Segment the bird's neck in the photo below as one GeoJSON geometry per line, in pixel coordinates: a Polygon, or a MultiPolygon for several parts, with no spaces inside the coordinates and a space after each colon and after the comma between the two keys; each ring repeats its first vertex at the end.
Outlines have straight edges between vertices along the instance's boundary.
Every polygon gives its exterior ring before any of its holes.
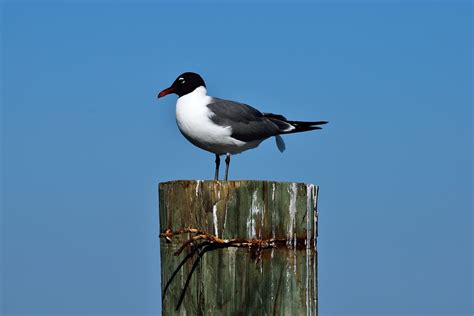
{"type": "Polygon", "coordinates": [[[206,108],[206,105],[211,102],[211,97],[208,96],[206,88],[204,86],[200,86],[191,92],[178,98],[176,105],[177,111],[182,110],[189,111],[188,108],[206,108]]]}

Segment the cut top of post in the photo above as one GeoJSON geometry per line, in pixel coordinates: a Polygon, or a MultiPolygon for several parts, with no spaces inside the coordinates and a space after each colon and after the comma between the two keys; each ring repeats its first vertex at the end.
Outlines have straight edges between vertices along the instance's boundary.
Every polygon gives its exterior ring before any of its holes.
{"type": "Polygon", "coordinates": [[[311,247],[316,246],[317,227],[317,215],[316,208],[318,187],[311,184],[267,181],[221,181],[182,180],[160,183],[160,227],[162,231],[166,229],[177,229],[191,227],[204,230],[222,239],[240,238],[250,240],[264,240],[275,239],[280,240],[289,247],[311,247]]]}

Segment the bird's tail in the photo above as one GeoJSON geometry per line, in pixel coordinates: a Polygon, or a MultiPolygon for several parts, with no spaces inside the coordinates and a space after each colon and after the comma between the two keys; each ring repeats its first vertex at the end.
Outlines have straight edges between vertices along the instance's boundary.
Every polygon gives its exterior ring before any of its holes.
{"type": "Polygon", "coordinates": [[[264,113],[264,116],[270,120],[277,125],[280,129],[280,134],[287,134],[296,133],[314,130],[323,129],[318,125],[323,125],[329,123],[326,121],[293,121],[287,120],[284,116],[276,114],[268,113],[264,113]]]}

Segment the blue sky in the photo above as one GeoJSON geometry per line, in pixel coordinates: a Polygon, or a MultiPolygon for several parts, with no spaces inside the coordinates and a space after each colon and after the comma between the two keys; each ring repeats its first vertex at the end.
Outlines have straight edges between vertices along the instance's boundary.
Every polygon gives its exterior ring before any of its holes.
{"type": "Polygon", "coordinates": [[[157,183],[175,179],[212,179],[214,156],[190,145],[178,132],[174,117],[175,96],[157,100],[155,95],[185,70],[202,73],[211,95],[245,102],[267,112],[281,113],[292,119],[327,120],[331,123],[319,132],[285,136],[287,151],[281,155],[271,139],[256,149],[233,158],[230,174],[231,179],[261,179],[308,182],[320,185],[319,287],[320,315],[473,315],[472,120],[472,3],[467,1],[316,2],[202,3],[77,1],[67,3],[53,2],[3,1],[1,5],[2,143],[2,261],[1,312],[5,315],[155,315],[160,313],[160,294],[157,183]]]}

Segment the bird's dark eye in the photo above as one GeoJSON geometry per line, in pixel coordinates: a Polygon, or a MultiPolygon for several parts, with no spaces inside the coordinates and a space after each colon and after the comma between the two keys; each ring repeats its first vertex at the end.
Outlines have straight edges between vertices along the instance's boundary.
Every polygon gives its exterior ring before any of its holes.
{"type": "Polygon", "coordinates": [[[184,84],[185,82],[184,78],[178,78],[178,80],[180,84],[184,84]]]}

